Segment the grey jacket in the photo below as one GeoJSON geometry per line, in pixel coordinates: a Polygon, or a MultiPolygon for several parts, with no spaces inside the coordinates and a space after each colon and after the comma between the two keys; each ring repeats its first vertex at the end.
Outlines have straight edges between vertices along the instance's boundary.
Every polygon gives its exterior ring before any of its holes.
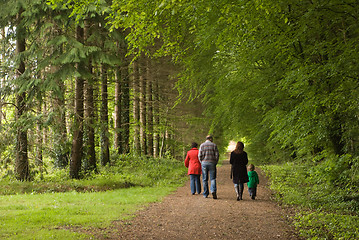
{"type": "Polygon", "coordinates": [[[200,145],[198,157],[201,163],[202,162],[211,162],[217,164],[219,159],[219,152],[216,144],[208,140],[205,141],[205,142],[200,145]]]}

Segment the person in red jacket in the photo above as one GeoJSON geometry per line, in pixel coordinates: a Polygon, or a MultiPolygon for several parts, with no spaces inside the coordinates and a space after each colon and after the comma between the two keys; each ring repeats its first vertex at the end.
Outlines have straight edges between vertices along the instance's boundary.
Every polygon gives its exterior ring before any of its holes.
{"type": "Polygon", "coordinates": [[[185,165],[188,169],[188,175],[190,175],[190,186],[192,195],[194,195],[197,189],[197,193],[200,194],[201,192],[201,184],[200,177],[202,173],[201,166],[201,164],[198,158],[198,154],[199,150],[197,149],[198,145],[197,143],[193,142],[192,145],[192,149],[187,152],[187,155],[185,159],[185,165]]]}

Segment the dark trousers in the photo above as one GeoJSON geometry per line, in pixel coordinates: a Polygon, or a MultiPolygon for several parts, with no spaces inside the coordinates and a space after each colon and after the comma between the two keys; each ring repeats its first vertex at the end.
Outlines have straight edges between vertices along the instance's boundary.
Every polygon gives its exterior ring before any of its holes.
{"type": "Polygon", "coordinates": [[[257,188],[248,188],[249,194],[252,198],[253,200],[256,196],[257,188]]]}

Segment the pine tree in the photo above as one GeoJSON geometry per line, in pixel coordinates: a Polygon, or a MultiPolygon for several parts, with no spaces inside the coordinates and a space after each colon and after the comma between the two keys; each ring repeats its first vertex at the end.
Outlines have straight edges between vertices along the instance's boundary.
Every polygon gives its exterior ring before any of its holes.
{"type": "MultiPolygon", "coordinates": [[[[20,124],[25,121],[23,119],[26,114],[27,109],[26,106],[26,92],[19,87],[16,94],[16,119],[18,123],[17,126],[16,153],[16,157],[15,170],[17,179],[22,181],[29,180],[30,176],[29,168],[28,153],[28,147],[27,130],[23,124],[20,124]]],[[[17,15],[16,38],[16,53],[18,56],[19,61],[16,74],[18,79],[22,77],[25,71],[25,62],[20,56],[25,50],[26,41],[25,36],[25,26],[24,26],[22,14],[24,10],[21,7],[17,15]]]]}
{"type": "MultiPolygon", "coordinates": [[[[75,97],[75,107],[74,128],[74,132],[73,136],[71,156],[70,169],[70,176],[73,178],[80,178],[79,172],[80,173],[82,161],[83,139],[83,128],[84,106],[84,79],[82,75],[81,75],[76,78],[75,97]]],[[[77,41],[83,44],[84,42],[84,30],[81,26],[77,26],[76,31],[76,35],[77,41]]],[[[85,74],[85,63],[81,60],[77,65],[77,69],[80,74],[85,74]]]]}

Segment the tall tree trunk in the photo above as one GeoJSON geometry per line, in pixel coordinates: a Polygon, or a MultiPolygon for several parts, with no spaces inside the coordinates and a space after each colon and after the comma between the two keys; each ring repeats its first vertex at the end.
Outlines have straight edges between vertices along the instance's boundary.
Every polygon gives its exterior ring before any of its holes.
{"type": "MultiPolygon", "coordinates": [[[[5,28],[1,28],[1,34],[0,38],[1,42],[1,47],[0,49],[1,53],[0,62],[0,66],[3,66],[3,60],[5,63],[5,40],[4,42],[5,34],[5,28]]],[[[0,94],[0,129],[2,129],[2,123],[3,113],[2,109],[3,105],[3,97],[1,91],[0,94]]],[[[3,87],[3,84],[5,80],[5,78],[1,77],[0,80],[0,89],[4,88],[3,87]]],[[[2,161],[1,157],[1,153],[0,156],[0,162],[2,161]]]]}
{"type": "Polygon", "coordinates": [[[109,119],[108,114],[108,89],[107,91],[108,85],[107,86],[108,79],[108,75],[107,70],[105,66],[102,66],[101,73],[102,77],[101,90],[101,103],[102,101],[101,108],[101,162],[103,166],[104,166],[110,163],[109,142],[108,120],[109,119]]]}
{"type": "MultiPolygon", "coordinates": [[[[81,167],[82,158],[83,140],[83,128],[84,106],[84,80],[82,76],[76,78],[75,93],[75,105],[74,128],[71,157],[70,170],[70,178],[79,178],[79,174],[81,167]]],[[[79,26],[78,25],[76,33],[77,40],[82,43],[84,43],[84,29],[79,26]]],[[[77,64],[78,72],[83,73],[85,70],[85,65],[82,61],[77,64]]]]}
{"type": "Polygon", "coordinates": [[[122,134],[122,145],[123,153],[129,153],[130,149],[129,143],[130,141],[130,87],[129,64],[129,60],[127,56],[126,58],[127,50],[126,46],[124,46],[124,51],[122,55],[123,57],[123,63],[121,66],[121,75],[122,83],[121,87],[122,97],[122,120],[121,124],[122,134]]]}
{"type": "Polygon", "coordinates": [[[161,145],[159,151],[159,157],[161,158],[163,157],[165,152],[166,152],[167,142],[169,133],[168,132],[168,120],[167,115],[169,111],[169,109],[167,106],[166,113],[164,115],[165,117],[163,129],[161,141],[161,145]]]}
{"type": "Polygon", "coordinates": [[[126,57],[127,51],[127,44],[123,41],[118,43],[119,52],[121,60],[121,64],[119,69],[115,73],[116,80],[115,87],[115,147],[118,153],[120,154],[129,152],[129,137],[130,115],[129,108],[130,104],[129,81],[129,68],[128,57],[126,57]]]}
{"type": "Polygon", "coordinates": [[[152,71],[150,59],[146,58],[146,76],[147,81],[146,92],[147,112],[146,110],[147,116],[147,123],[146,121],[148,131],[147,138],[147,151],[148,155],[152,156],[154,155],[153,144],[154,146],[153,135],[153,92],[152,88],[153,80],[153,76],[151,73],[152,71]]]}
{"type": "MultiPolygon", "coordinates": [[[[54,99],[54,104],[55,120],[56,124],[53,128],[54,136],[54,151],[56,155],[54,166],[60,168],[64,168],[68,166],[70,150],[67,143],[68,139],[67,138],[66,112],[65,99],[65,92],[66,90],[64,82],[60,77],[55,76],[55,80],[57,85],[60,89],[59,94],[55,94],[54,99]]],[[[54,38],[61,35],[62,33],[61,29],[55,24],[53,25],[55,26],[52,30],[53,39],[54,38]]],[[[50,70],[51,68],[51,73],[56,73],[60,67],[56,65],[51,65],[50,70]]],[[[53,48],[53,52],[59,51],[60,55],[63,51],[63,44],[57,49],[53,48]]]]}
{"type": "MultiPolygon", "coordinates": [[[[53,145],[53,152],[55,153],[54,166],[60,168],[65,168],[68,164],[69,151],[67,141],[66,117],[65,96],[65,85],[61,78],[56,75],[56,73],[59,69],[59,65],[51,65],[48,73],[53,75],[55,82],[59,89],[58,93],[53,95],[53,99],[50,94],[50,98],[52,101],[52,105],[54,113],[54,121],[56,124],[52,125],[52,129],[51,129],[53,133],[52,137],[53,145]]],[[[55,22],[53,22],[54,26],[51,31],[52,38],[55,38],[63,33],[62,32],[55,22]]],[[[52,54],[58,54],[63,52],[63,45],[59,45],[61,46],[55,46],[51,48],[52,54]]]]}
{"type": "MultiPolygon", "coordinates": [[[[26,92],[18,92],[16,95],[16,119],[18,124],[17,129],[16,153],[16,157],[15,170],[16,178],[22,181],[29,180],[30,176],[29,172],[28,151],[27,149],[28,147],[27,131],[21,124],[21,119],[26,113],[26,92]]],[[[16,30],[16,54],[19,55],[25,51],[25,30],[22,24],[22,15],[23,10],[20,10],[17,17],[18,23],[16,30]]],[[[23,60],[21,60],[17,69],[17,78],[21,77],[21,76],[25,71],[25,64],[23,60]]]]}
{"type": "MultiPolygon", "coordinates": [[[[96,169],[96,163],[95,142],[95,130],[94,126],[95,122],[95,116],[94,95],[94,91],[93,87],[94,83],[92,76],[85,81],[85,125],[86,145],[86,161],[85,165],[86,165],[85,169],[91,171],[96,169]]],[[[88,68],[89,71],[92,75],[92,65],[90,64],[89,63],[88,68]]]]}
{"type": "Polygon", "coordinates": [[[54,133],[54,146],[56,157],[55,162],[55,166],[61,168],[65,168],[68,164],[69,150],[67,144],[67,136],[66,119],[65,98],[64,94],[65,90],[65,87],[63,83],[60,79],[57,79],[57,83],[61,90],[61,96],[56,96],[54,102],[55,120],[57,124],[53,129],[54,133]]]}
{"type": "MultiPolygon", "coordinates": [[[[2,28],[1,31],[1,44],[2,42],[1,51],[1,60],[5,62],[5,58],[6,54],[5,51],[6,47],[5,38],[5,28],[2,28]]],[[[2,123],[3,114],[2,110],[3,102],[3,97],[0,91],[0,127],[2,123]]],[[[0,81],[0,89],[2,89],[4,84],[5,78],[1,78],[0,81]]],[[[2,66],[3,64],[4,63],[0,61],[0,65],[2,66]]],[[[1,161],[1,157],[0,155],[0,159],[1,161]]]]}
{"type": "Polygon", "coordinates": [[[137,61],[134,61],[133,64],[133,91],[133,119],[134,125],[133,129],[134,151],[138,153],[142,152],[141,151],[140,146],[140,131],[139,124],[140,120],[139,95],[139,72],[138,65],[137,61]]]}
{"type": "Polygon", "coordinates": [[[159,157],[160,155],[160,132],[159,128],[160,124],[160,99],[159,90],[158,75],[158,71],[156,68],[156,72],[154,82],[154,102],[153,106],[154,106],[153,110],[154,114],[154,124],[156,128],[156,129],[154,132],[154,157],[159,157]]]}
{"type": "Polygon", "coordinates": [[[145,60],[142,56],[141,59],[139,66],[139,74],[140,72],[139,79],[140,94],[139,98],[140,118],[140,138],[141,152],[146,155],[147,153],[146,129],[146,79],[146,72],[145,63],[144,65],[145,60]]]}
{"type": "Polygon", "coordinates": [[[115,72],[115,117],[114,126],[115,130],[114,139],[114,146],[118,154],[122,154],[123,152],[123,148],[122,137],[123,133],[122,126],[122,110],[123,112],[122,105],[122,80],[121,76],[120,69],[116,69],[115,72]]]}
{"type": "MultiPolygon", "coordinates": [[[[87,69],[91,76],[86,79],[85,84],[85,127],[86,131],[85,133],[87,137],[86,140],[86,161],[85,166],[86,170],[93,171],[91,170],[96,170],[96,163],[95,140],[95,127],[94,129],[95,121],[95,117],[94,94],[94,88],[93,90],[94,83],[94,79],[92,75],[93,71],[93,67],[90,60],[87,66],[89,68],[87,69]]],[[[87,20],[85,21],[84,36],[84,41],[90,37],[90,32],[89,21],[87,20]]]]}
{"type": "MultiPolygon", "coordinates": [[[[42,155],[43,147],[43,131],[41,119],[37,121],[36,130],[36,147],[35,164],[40,167],[43,166],[43,153],[42,155]]],[[[42,96],[41,98],[38,102],[37,111],[39,112],[36,114],[41,115],[42,111],[43,111],[42,108],[43,104],[42,103],[42,96]]]]}

